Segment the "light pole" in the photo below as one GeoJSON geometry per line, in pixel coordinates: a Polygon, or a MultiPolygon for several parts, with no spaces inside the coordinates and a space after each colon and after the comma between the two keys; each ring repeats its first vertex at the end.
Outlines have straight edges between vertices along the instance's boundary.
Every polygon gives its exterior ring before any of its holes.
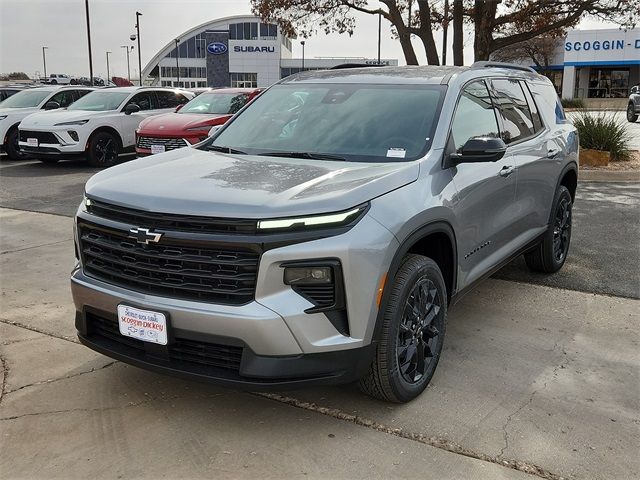
{"type": "Polygon", "coordinates": [[[93,86],[93,74],[92,59],[91,36],[90,26],[89,5],[88,0],[85,0],[86,23],[87,29],[88,52],[89,56],[89,60],[90,86],[93,86]]]}
{"type": "Polygon", "coordinates": [[[305,41],[303,40],[300,42],[302,46],[302,71],[306,70],[305,69],[305,41]]]}
{"type": "Polygon", "coordinates": [[[381,61],[381,20],[382,16],[379,12],[378,19],[378,42],[377,57],[378,65],[380,65],[381,61]]]}
{"type": "Polygon", "coordinates": [[[176,51],[176,66],[177,72],[176,70],[177,76],[177,82],[176,86],[178,87],[180,82],[179,60],[179,56],[178,45],[180,40],[179,39],[175,39],[176,51]]]}
{"type": "Polygon", "coordinates": [[[447,41],[448,27],[449,5],[449,1],[445,0],[444,5],[444,12],[443,35],[442,58],[442,66],[446,65],[447,59],[447,41]]]}
{"type": "Polygon", "coordinates": [[[44,76],[45,80],[47,78],[46,61],[46,57],[45,50],[49,48],[47,46],[43,46],[42,49],[43,60],[44,72],[44,76]]]}
{"type": "Polygon", "coordinates": [[[142,86],[143,82],[142,75],[141,60],[140,37],[140,30],[139,17],[142,16],[142,13],[136,11],[136,26],[137,38],[138,54],[138,58],[139,81],[140,86],[142,86]]]}
{"type": "MultiPolygon", "coordinates": [[[[128,45],[124,45],[120,47],[126,49],[127,65],[127,71],[129,83],[131,81],[130,74],[130,65],[129,56],[130,50],[128,45]]],[[[131,50],[135,47],[131,46],[131,50]]]]}
{"type": "Polygon", "coordinates": [[[107,73],[107,83],[110,79],[110,75],[109,60],[109,54],[113,53],[110,51],[106,51],[106,55],[107,73]]]}

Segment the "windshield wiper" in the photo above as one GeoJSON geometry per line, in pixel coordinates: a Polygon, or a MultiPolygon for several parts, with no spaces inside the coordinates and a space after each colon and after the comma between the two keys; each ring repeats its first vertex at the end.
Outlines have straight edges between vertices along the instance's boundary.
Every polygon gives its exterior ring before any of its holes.
{"type": "Polygon", "coordinates": [[[235,154],[246,155],[247,153],[243,151],[235,149],[230,147],[212,145],[208,147],[208,150],[226,153],[233,154],[235,154]]]}
{"type": "Polygon", "coordinates": [[[272,152],[257,154],[263,156],[281,157],[292,158],[297,158],[319,160],[327,160],[344,161],[348,161],[345,157],[337,155],[331,154],[318,153],[306,152],[272,152]]]}

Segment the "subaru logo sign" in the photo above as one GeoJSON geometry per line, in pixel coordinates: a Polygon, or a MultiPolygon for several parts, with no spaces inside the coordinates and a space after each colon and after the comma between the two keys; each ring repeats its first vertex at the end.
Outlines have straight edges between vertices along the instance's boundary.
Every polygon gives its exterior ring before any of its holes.
{"type": "Polygon", "coordinates": [[[220,55],[226,53],[228,50],[228,46],[223,43],[218,42],[214,42],[207,45],[207,51],[212,54],[216,55],[220,55]]]}

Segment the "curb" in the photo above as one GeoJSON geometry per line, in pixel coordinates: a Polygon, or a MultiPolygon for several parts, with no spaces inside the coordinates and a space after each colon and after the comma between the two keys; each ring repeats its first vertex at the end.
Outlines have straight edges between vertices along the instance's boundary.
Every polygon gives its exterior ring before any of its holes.
{"type": "Polygon", "coordinates": [[[591,170],[581,169],[578,176],[580,181],[585,182],[619,182],[640,183],[640,171],[631,170],[621,171],[591,170]]]}

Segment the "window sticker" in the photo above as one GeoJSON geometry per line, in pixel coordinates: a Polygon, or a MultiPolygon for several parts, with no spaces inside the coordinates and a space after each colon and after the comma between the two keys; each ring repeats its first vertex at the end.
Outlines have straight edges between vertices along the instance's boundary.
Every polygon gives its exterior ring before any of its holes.
{"type": "Polygon", "coordinates": [[[396,147],[393,147],[388,149],[386,157],[401,158],[405,158],[406,153],[405,149],[396,147]]]}

